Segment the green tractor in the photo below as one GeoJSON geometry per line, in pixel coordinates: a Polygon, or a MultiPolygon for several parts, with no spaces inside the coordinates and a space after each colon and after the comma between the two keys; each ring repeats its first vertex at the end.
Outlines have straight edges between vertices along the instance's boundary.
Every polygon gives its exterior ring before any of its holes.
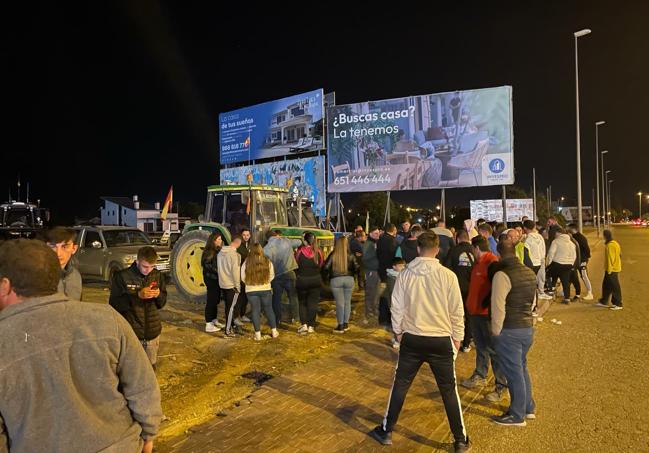
{"type": "Polygon", "coordinates": [[[204,219],[198,222],[186,225],[180,238],[175,242],[171,256],[171,274],[179,293],[189,300],[205,303],[206,289],[202,273],[201,258],[207,239],[212,232],[218,231],[223,235],[224,244],[229,244],[233,235],[239,232],[245,227],[251,230],[252,241],[265,245],[268,229],[280,230],[283,236],[293,239],[301,239],[304,233],[309,231],[315,234],[319,245],[326,257],[333,247],[334,237],[332,232],[317,228],[315,218],[308,207],[302,209],[302,202],[297,202],[289,196],[287,189],[273,186],[255,185],[208,186],[207,200],[204,219]]]}

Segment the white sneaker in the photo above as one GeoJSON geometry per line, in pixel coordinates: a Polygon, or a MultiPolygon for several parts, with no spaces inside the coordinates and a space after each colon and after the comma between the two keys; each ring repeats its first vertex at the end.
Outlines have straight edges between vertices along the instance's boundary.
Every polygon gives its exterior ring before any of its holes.
{"type": "Polygon", "coordinates": [[[315,331],[313,327],[311,326],[309,326],[307,332],[310,333],[315,333],[315,331]]]}
{"type": "Polygon", "coordinates": [[[552,300],[553,298],[553,296],[543,293],[542,293],[538,295],[538,298],[544,300],[552,300]]]}
{"type": "Polygon", "coordinates": [[[599,302],[594,305],[598,307],[609,308],[609,305],[605,304],[601,302],[599,302]]]}
{"type": "Polygon", "coordinates": [[[212,324],[213,324],[217,327],[221,328],[221,329],[225,327],[225,324],[220,323],[216,318],[213,321],[212,319],[212,324]]]}
{"type": "Polygon", "coordinates": [[[207,322],[205,328],[205,332],[212,333],[217,332],[221,330],[221,328],[215,325],[211,322],[207,322]]]}
{"type": "Polygon", "coordinates": [[[300,334],[306,334],[308,332],[308,328],[306,324],[303,324],[299,329],[298,327],[297,333],[300,334]]]}
{"type": "Polygon", "coordinates": [[[261,332],[255,332],[253,337],[254,341],[258,341],[267,340],[270,338],[268,335],[262,335],[261,332]]]}
{"type": "Polygon", "coordinates": [[[583,297],[583,300],[593,300],[594,298],[593,293],[589,291],[587,295],[583,297]]]}
{"type": "Polygon", "coordinates": [[[244,315],[240,318],[242,322],[246,323],[250,323],[251,321],[251,319],[244,315]]]}
{"type": "Polygon", "coordinates": [[[234,324],[235,325],[241,327],[245,324],[244,323],[240,318],[235,318],[233,322],[234,324]]]}
{"type": "Polygon", "coordinates": [[[276,329],[271,329],[271,336],[272,338],[276,338],[279,337],[279,333],[277,329],[275,328],[276,329]]]}
{"type": "Polygon", "coordinates": [[[616,306],[614,305],[610,307],[610,310],[614,311],[621,310],[624,308],[621,306],[616,306]]]}

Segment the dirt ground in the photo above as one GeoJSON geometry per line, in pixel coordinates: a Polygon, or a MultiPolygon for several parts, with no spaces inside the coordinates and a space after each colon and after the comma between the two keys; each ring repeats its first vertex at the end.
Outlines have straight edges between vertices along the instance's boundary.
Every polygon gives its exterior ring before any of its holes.
{"type": "MultiPolygon", "coordinates": [[[[168,285],[168,303],[161,313],[163,322],[157,374],[162,394],[162,405],[165,416],[159,436],[161,440],[185,433],[192,427],[204,423],[247,398],[265,379],[282,375],[324,354],[332,352],[341,344],[359,337],[376,337],[385,343],[390,336],[379,326],[353,330],[344,335],[336,335],[331,332],[336,325],[334,300],[323,300],[320,305],[318,332],[314,335],[302,336],[296,334],[298,325],[291,325],[288,330],[280,330],[280,338],[256,342],[252,340],[252,324],[245,325],[246,332],[243,336],[233,339],[224,338],[223,333],[204,333],[203,306],[183,301],[173,285],[168,285]]],[[[109,295],[108,287],[94,283],[84,285],[83,299],[88,302],[107,303],[109,295]]],[[[361,314],[363,309],[362,292],[355,292],[353,298],[353,311],[361,314]]],[[[223,304],[219,305],[219,319],[223,319],[223,304]]],[[[262,326],[262,333],[270,333],[267,326],[262,326]]]]}

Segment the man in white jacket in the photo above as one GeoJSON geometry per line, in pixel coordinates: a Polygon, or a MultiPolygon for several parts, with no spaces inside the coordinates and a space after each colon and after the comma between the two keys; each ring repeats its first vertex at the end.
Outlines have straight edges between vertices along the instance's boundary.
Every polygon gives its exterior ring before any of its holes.
{"type": "Polygon", "coordinates": [[[393,331],[401,345],[397,367],[386,414],[383,423],[370,432],[371,436],[386,446],[392,443],[391,434],[403,405],[408,390],[422,364],[428,363],[436,379],[455,441],[455,452],[469,451],[470,443],[465,428],[455,374],[455,358],[464,336],[464,309],[458,279],[452,271],[442,266],[435,257],[439,251],[439,237],[433,232],[425,232],[417,238],[419,256],[413,260],[406,269],[399,274],[392,295],[391,315],[393,331]]]}
{"type": "Polygon", "coordinates": [[[547,260],[549,266],[549,270],[554,282],[559,278],[562,286],[564,295],[563,300],[564,304],[570,304],[570,290],[571,274],[574,268],[577,257],[577,246],[572,241],[570,236],[561,228],[556,229],[556,237],[552,242],[548,251],[547,260]]]}
{"type": "Polygon", "coordinates": [[[523,227],[525,234],[525,243],[528,247],[534,271],[537,278],[537,293],[539,299],[551,299],[553,298],[545,293],[545,267],[546,247],[544,238],[537,231],[535,222],[531,220],[527,220],[523,222],[523,227]]]}

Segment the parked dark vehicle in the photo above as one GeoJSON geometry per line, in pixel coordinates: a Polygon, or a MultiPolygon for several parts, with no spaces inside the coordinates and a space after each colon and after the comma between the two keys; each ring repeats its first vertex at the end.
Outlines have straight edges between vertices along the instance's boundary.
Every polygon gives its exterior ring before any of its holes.
{"type": "Polygon", "coordinates": [[[79,232],[75,241],[79,248],[76,254],[79,270],[84,279],[95,279],[110,282],[115,272],[127,268],[136,260],[138,251],[142,246],[153,245],[159,257],[155,267],[164,274],[169,273],[169,261],[170,251],[168,247],[155,246],[147,234],[138,229],[128,227],[110,226],[77,226],[73,228],[79,232]]]}

